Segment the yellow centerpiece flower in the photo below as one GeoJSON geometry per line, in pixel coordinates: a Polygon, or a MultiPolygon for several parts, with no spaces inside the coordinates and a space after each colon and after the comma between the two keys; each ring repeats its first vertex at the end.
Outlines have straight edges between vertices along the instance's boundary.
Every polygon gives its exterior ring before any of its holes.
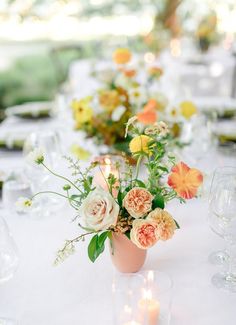
{"type": "Polygon", "coordinates": [[[100,104],[106,111],[111,112],[117,107],[120,105],[120,98],[119,94],[117,90],[101,90],[99,94],[99,102],[100,104]]]}
{"type": "Polygon", "coordinates": [[[87,97],[82,99],[78,101],[79,100],[74,99],[71,104],[71,106],[73,110],[74,117],[76,122],[76,129],[81,128],[82,125],[86,123],[90,122],[93,116],[93,110],[91,106],[91,103],[92,97],[90,96],[87,97]]]}
{"type": "Polygon", "coordinates": [[[128,63],[131,59],[132,55],[130,51],[128,49],[124,48],[119,48],[115,50],[113,54],[113,61],[117,64],[124,64],[128,63]]]}
{"type": "Polygon", "coordinates": [[[190,119],[193,115],[197,114],[198,110],[197,112],[197,107],[190,101],[182,101],[184,102],[180,103],[180,109],[182,116],[183,116],[187,119],[190,119]]]}
{"type": "Polygon", "coordinates": [[[151,140],[151,138],[149,136],[145,135],[139,135],[141,136],[137,136],[132,139],[129,145],[130,150],[132,154],[138,153],[140,152],[144,152],[148,154],[150,153],[149,147],[149,143],[151,140]]]}

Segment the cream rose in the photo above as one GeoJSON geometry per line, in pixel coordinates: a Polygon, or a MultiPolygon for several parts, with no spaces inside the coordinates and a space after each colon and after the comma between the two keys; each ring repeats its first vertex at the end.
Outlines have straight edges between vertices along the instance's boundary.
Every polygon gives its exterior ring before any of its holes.
{"type": "Polygon", "coordinates": [[[151,221],[140,219],[136,219],[138,220],[134,220],[132,228],[130,234],[131,241],[138,247],[142,249],[147,249],[153,246],[159,239],[158,231],[157,230],[156,223],[151,221]]]}
{"type": "Polygon", "coordinates": [[[153,197],[150,192],[143,188],[135,187],[129,191],[126,195],[123,200],[123,205],[131,216],[135,218],[141,218],[143,217],[151,210],[153,197]]]}
{"type": "Polygon", "coordinates": [[[150,222],[154,222],[156,225],[158,234],[161,240],[165,241],[169,239],[173,236],[174,232],[176,229],[176,224],[172,216],[166,211],[159,208],[156,208],[156,209],[149,213],[146,219],[146,220],[150,222]]]}
{"type": "Polygon", "coordinates": [[[108,229],[110,226],[114,226],[116,225],[119,213],[119,205],[115,201],[111,194],[101,188],[98,188],[93,191],[89,193],[89,194],[83,202],[79,210],[79,213],[83,219],[84,223],[86,227],[96,231],[108,229]]]}

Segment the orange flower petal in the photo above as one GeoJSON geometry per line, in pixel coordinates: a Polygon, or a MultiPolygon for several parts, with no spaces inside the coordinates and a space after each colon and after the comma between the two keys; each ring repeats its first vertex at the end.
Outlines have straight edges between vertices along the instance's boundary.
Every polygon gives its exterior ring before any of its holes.
{"type": "Polygon", "coordinates": [[[155,110],[151,109],[144,109],[143,111],[137,114],[138,121],[144,124],[144,125],[148,125],[153,124],[157,121],[157,114],[155,110]]]}
{"type": "Polygon", "coordinates": [[[200,171],[194,168],[189,168],[185,163],[181,162],[180,163],[176,165],[172,168],[172,172],[169,176],[168,181],[168,185],[174,189],[179,196],[185,199],[190,199],[196,196],[199,187],[203,181],[203,177],[200,171]]]}

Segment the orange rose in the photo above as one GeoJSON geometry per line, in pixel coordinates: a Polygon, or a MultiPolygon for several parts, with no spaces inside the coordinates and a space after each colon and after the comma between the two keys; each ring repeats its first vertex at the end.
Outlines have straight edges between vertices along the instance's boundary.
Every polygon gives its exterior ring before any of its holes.
{"type": "Polygon", "coordinates": [[[185,199],[190,199],[196,196],[199,187],[202,183],[203,181],[203,177],[202,173],[198,170],[197,169],[188,167],[185,163],[181,162],[180,163],[176,165],[172,168],[172,172],[169,176],[168,181],[168,185],[174,189],[180,197],[184,198],[185,199]]]}
{"type": "Polygon", "coordinates": [[[143,188],[135,187],[129,191],[126,195],[123,200],[123,205],[131,216],[135,218],[141,218],[143,217],[151,210],[153,197],[151,193],[145,189],[143,188]]]}
{"type": "Polygon", "coordinates": [[[158,208],[156,208],[156,209],[150,212],[147,217],[146,220],[154,222],[156,225],[158,234],[161,240],[165,241],[169,239],[173,236],[174,232],[176,229],[176,224],[172,216],[166,211],[162,209],[158,208]]]}
{"type": "Polygon", "coordinates": [[[156,225],[151,221],[139,219],[135,220],[134,220],[130,234],[131,241],[138,247],[142,249],[147,249],[153,246],[159,239],[159,238],[156,225]]]}
{"type": "Polygon", "coordinates": [[[128,49],[124,48],[119,48],[115,50],[113,54],[113,61],[117,64],[124,64],[128,63],[131,59],[132,55],[130,51],[128,49]]]}

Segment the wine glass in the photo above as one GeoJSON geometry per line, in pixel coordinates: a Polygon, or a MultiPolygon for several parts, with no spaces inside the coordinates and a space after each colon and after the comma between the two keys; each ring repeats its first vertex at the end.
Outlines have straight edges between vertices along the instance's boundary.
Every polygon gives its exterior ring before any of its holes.
{"type": "Polygon", "coordinates": [[[236,230],[236,174],[232,174],[229,178],[229,175],[221,177],[217,184],[217,188],[215,190],[210,202],[210,210],[215,223],[217,224],[228,247],[229,261],[226,271],[219,273],[215,274],[212,279],[212,283],[217,287],[226,289],[236,293],[236,230]]]}
{"type": "Polygon", "coordinates": [[[7,281],[12,278],[18,266],[19,259],[16,245],[10,233],[6,223],[2,217],[0,215],[0,283],[7,281]]]}
{"type": "MultiPolygon", "coordinates": [[[[18,266],[19,260],[17,248],[13,238],[12,237],[10,233],[6,223],[2,217],[0,215],[0,284],[5,282],[11,279],[16,271],[18,266]]],[[[17,325],[17,324],[16,320],[8,318],[3,317],[2,318],[0,314],[0,325],[17,325]]]]}
{"type": "MultiPolygon", "coordinates": [[[[213,176],[210,188],[209,199],[209,206],[208,221],[213,232],[214,232],[223,239],[224,239],[223,229],[219,225],[212,212],[211,211],[211,204],[218,186],[218,184],[224,180],[230,179],[234,175],[236,175],[236,167],[226,166],[225,167],[221,167],[216,169],[213,176]]],[[[222,250],[219,250],[210,254],[208,258],[209,262],[216,265],[225,265],[229,260],[229,254],[226,248],[222,250]]]]}
{"type": "MultiPolygon", "coordinates": [[[[45,164],[51,168],[51,169],[56,170],[60,165],[61,160],[62,156],[60,136],[59,133],[53,130],[49,131],[44,131],[42,132],[35,132],[30,135],[26,140],[24,144],[23,153],[24,156],[27,157],[29,153],[36,149],[40,149],[43,151],[45,164]]],[[[33,193],[41,192],[47,190],[52,190],[55,186],[55,178],[52,179],[52,175],[41,165],[34,164],[26,159],[25,172],[27,176],[30,181],[31,188],[33,193]]],[[[57,197],[53,196],[46,196],[44,195],[37,199],[39,206],[44,207],[44,212],[46,214],[56,207],[59,207],[60,203],[57,197]]]]}

